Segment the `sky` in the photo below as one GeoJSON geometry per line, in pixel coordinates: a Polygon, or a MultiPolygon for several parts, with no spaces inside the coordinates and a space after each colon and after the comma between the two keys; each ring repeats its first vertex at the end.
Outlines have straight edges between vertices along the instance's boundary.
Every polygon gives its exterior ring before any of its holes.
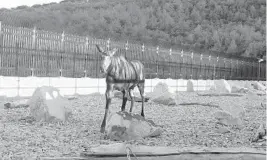
{"type": "Polygon", "coordinates": [[[0,0],[0,8],[8,8],[8,9],[17,7],[18,6],[24,5],[31,6],[37,4],[44,4],[46,3],[57,2],[57,3],[63,0],[0,0]]]}

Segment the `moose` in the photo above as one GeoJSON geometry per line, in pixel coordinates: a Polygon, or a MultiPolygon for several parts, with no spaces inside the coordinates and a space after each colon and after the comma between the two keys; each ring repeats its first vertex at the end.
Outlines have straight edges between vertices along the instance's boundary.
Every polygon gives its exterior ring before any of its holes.
{"type": "Polygon", "coordinates": [[[101,60],[100,71],[106,75],[106,90],[105,94],[106,100],[105,113],[104,118],[102,122],[100,132],[104,134],[106,122],[107,115],[109,111],[109,107],[111,103],[112,93],[114,90],[121,91],[123,96],[122,101],[121,111],[125,111],[125,107],[127,100],[127,92],[131,101],[130,111],[131,113],[133,108],[134,102],[133,89],[137,86],[139,90],[141,96],[142,106],[141,112],[141,116],[145,117],[144,112],[144,88],[145,80],[144,65],[140,61],[136,60],[129,61],[124,58],[126,57],[120,56],[114,56],[118,49],[116,47],[112,50],[105,50],[97,44],[96,47],[101,55],[101,60]]]}

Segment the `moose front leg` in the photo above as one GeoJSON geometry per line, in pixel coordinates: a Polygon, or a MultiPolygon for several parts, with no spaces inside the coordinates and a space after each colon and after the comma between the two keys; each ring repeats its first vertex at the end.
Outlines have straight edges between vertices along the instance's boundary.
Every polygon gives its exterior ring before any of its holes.
{"type": "Polygon", "coordinates": [[[121,111],[125,111],[125,107],[127,102],[127,94],[125,90],[123,90],[122,93],[123,95],[122,100],[123,98],[121,109],[121,111]]]}
{"type": "Polygon", "coordinates": [[[108,87],[105,94],[106,98],[105,114],[104,117],[103,122],[102,120],[101,128],[100,132],[103,133],[104,133],[106,124],[106,120],[109,110],[109,106],[111,102],[111,93],[112,91],[110,87],[108,87]]]}
{"type": "Polygon", "coordinates": [[[132,112],[134,104],[135,98],[134,100],[133,90],[131,88],[129,91],[129,96],[131,100],[130,112],[132,112]]]}

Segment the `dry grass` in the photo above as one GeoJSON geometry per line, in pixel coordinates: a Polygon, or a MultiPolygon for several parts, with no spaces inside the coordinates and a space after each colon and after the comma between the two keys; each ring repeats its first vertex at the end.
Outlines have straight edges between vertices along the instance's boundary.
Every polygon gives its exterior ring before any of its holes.
{"type": "MultiPolygon", "coordinates": [[[[220,147],[253,147],[260,146],[260,144],[252,144],[250,140],[259,125],[266,122],[266,107],[261,107],[261,102],[266,101],[265,96],[259,96],[255,94],[249,94],[242,96],[198,96],[197,93],[188,93],[184,92],[177,95],[177,102],[182,105],[170,106],[159,105],[149,101],[145,105],[145,112],[146,118],[151,119],[157,124],[163,126],[165,131],[160,137],[152,138],[130,142],[137,144],[168,146],[184,147],[197,146],[220,147]],[[234,113],[241,109],[245,109],[245,114],[242,118],[244,123],[244,128],[239,129],[228,127],[230,132],[222,134],[216,132],[216,128],[221,127],[216,121],[213,115],[215,111],[226,109],[230,107],[234,113]]],[[[76,156],[88,148],[94,145],[116,143],[104,139],[104,136],[100,134],[100,126],[104,113],[105,97],[100,95],[91,95],[89,96],[82,96],[77,99],[70,100],[68,108],[72,111],[72,115],[69,121],[63,124],[59,123],[50,124],[33,122],[31,123],[20,120],[28,115],[28,108],[23,108],[11,109],[7,110],[0,106],[0,157],[14,156],[19,157],[56,156],[76,156]]],[[[112,101],[111,111],[120,111],[121,99],[114,98],[112,101]]],[[[140,103],[135,103],[134,112],[140,114],[140,103]]],[[[127,107],[128,111],[130,103],[128,101],[127,107]]]]}

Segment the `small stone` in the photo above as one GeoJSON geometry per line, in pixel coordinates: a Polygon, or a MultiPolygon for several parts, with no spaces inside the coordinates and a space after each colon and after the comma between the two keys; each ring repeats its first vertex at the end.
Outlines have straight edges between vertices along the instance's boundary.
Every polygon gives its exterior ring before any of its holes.
{"type": "Polygon", "coordinates": [[[229,129],[224,127],[221,127],[217,129],[216,132],[219,133],[226,134],[224,133],[229,133],[231,131],[229,129]]]}

